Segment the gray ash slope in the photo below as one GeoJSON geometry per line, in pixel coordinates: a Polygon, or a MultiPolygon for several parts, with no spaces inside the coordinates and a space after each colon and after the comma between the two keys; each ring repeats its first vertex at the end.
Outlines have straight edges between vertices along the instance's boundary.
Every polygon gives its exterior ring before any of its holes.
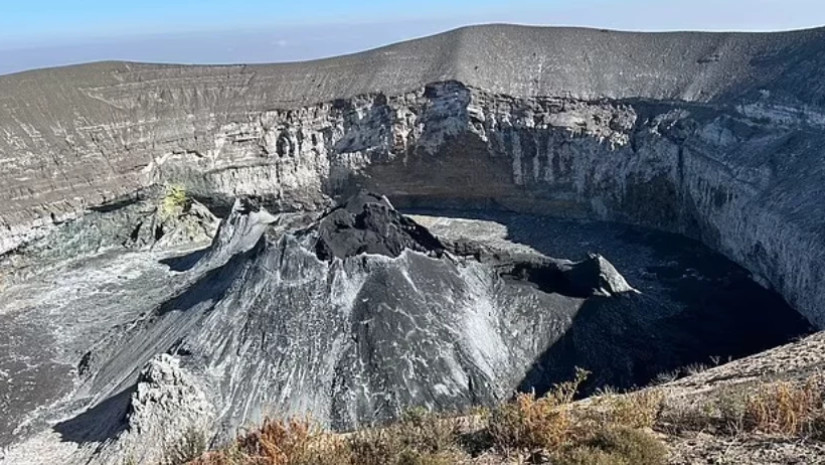
{"type": "MultiPolygon", "coordinates": [[[[511,286],[499,277],[499,269],[449,254],[427,230],[396,212],[386,200],[369,194],[357,196],[304,229],[276,237],[267,237],[260,225],[278,220],[261,210],[239,204],[221,228],[211,248],[190,270],[194,275],[182,292],[144,315],[127,329],[118,328],[112,339],[85,357],[86,391],[103,400],[128,390],[140,371],[159,353],[170,353],[214,391],[207,393],[219,414],[226,436],[247,422],[261,419],[267,406],[282,414],[309,413],[340,430],[396,418],[404,409],[418,405],[447,411],[492,403],[507,397],[517,386],[528,366],[539,356],[536,352],[558,338],[585,297],[540,291],[531,286],[511,286]]],[[[608,262],[588,260],[583,266],[536,256],[531,264],[533,270],[557,271],[567,288],[576,283],[608,297],[633,291],[608,262]]],[[[522,262],[510,259],[504,267],[511,268],[522,262]]]]}
{"type": "MultiPolygon", "coordinates": [[[[394,210],[385,197],[363,193],[315,218],[272,215],[252,202],[238,201],[207,250],[162,260],[180,273],[166,273],[132,255],[104,255],[76,265],[78,282],[99,280],[90,271],[107,274],[140,265],[140,269],[88,291],[45,279],[45,287],[76,294],[79,301],[46,313],[60,342],[43,340],[44,326],[28,342],[65,355],[28,358],[40,377],[61,381],[55,394],[43,379],[33,381],[41,387],[13,404],[4,441],[27,439],[8,450],[10,463],[37,463],[44,455],[59,463],[108,463],[128,457],[143,461],[160,460],[163,449],[194,428],[219,443],[266,415],[310,414],[337,430],[388,421],[413,405],[452,411],[503,401],[516,389],[541,390],[570,376],[577,365],[595,372],[589,390],[607,384],[626,386],[646,382],[658,372],[708,360],[709,355],[740,356],[781,343],[808,330],[806,322],[777,298],[741,276],[730,284],[749,296],[744,313],[763,324],[742,324],[736,305],[709,292],[700,306],[686,298],[672,298],[656,279],[639,294],[607,260],[596,254],[578,262],[547,257],[528,247],[464,236],[438,235],[394,210]],[[109,321],[93,320],[84,333],[77,321],[108,315],[109,321]],[[76,370],[59,364],[77,359],[76,370]]],[[[0,321],[8,331],[27,330],[26,319],[45,312],[39,306],[56,305],[45,296],[15,321],[2,317],[0,321]]],[[[597,238],[605,226],[562,226],[574,237],[597,238]]],[[[561,244],[575,239],[552,239],[548,225],[526,229],[581,256],[584,250],[561,244]]],[[[605,242],[615,253],[635,265],[659,262],[635,253],[620,253],[620,242],[605,242]]],[[[8,360],[0,359],[0,369],[15,372],[13,364],[26,348],[13,346],[8,360]]],[[[711,291],[718,283],[702,283],[705,269],[697,280],[699,292],[711,291]]],[[[681,272],[680,265],[667,258],[663,268],[681,272]]],[[[717,257],[716,269],[736,269],[717,257]]]]}

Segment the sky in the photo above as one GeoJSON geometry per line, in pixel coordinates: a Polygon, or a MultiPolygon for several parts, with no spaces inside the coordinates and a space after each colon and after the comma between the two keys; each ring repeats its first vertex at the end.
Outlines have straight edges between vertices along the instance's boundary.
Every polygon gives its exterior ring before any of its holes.
{"type": "Polygon", "coordinates": [[[825,0],[498,0],[419,0],[415,1],[267,0],[0,0],[0,74],[51,66],[112,59],[138,61],[189,63],[252,63],[306,60],[355,52],[403,40],[427,35],[470,24],[501,22],[538,25],[584,26],[628,30],[736,30],[759,31],[797,29],[825,25],[825,0]]]}

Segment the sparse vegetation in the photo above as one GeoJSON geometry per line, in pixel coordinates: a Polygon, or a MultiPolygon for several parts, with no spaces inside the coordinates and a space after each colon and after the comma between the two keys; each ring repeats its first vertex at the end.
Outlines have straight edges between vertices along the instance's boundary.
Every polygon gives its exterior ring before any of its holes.
{"type": "Polygon", "coordinates": [[[359,465],[444,465],[458,463],[467,455],[459,447],[457,424],[455,419],[444,419],[429,413],[413,412],[398,423],[382,428],[368,428],[346,435],[338,435],[324,431],[309,420],[267,421],[258,429],[240,437],[232,447],[205,455],[191,463],[197,465],[334,465],[346,464],[359,465]]]}
{"type": "Polygon", "coordinates": [[[287,421],[266,420],[259,428],[243,435],[229,448],[202,456],[190,463],[197,465],[322,465],[340,463],[336,461],[341,451],[345,451],[345,444],[341,439],[320,429],[310,419],[292,419],[287,421]]]}
{"type": "Polygon", "coordinates": [[[189,429],[180,440],[167,449],[162,465],[182,465],[195,459],[202,455],[206,450],[208,445],[206,436],[202,431],[194,429],[189,429]]]}
{"type": "Polygon", "coordinates": [[[542,463],[547,460],[560,464],[660,465],[666,456],[666,449],[653,435],[635,428],[650,426],[658,413],[661,400],[661,394],[644,392],[629,395],[626,400],[617,395],[599,406],[607,408],[607,413],[594,423],[593,418],[576,414],[571,407],[575,394],[588,373],[578,369],[573,381],[557,384],[547,395],[537,398],[531,394],[519,394],[513,401],[489,410],[482,409],[469,415],[479,422],[440,416],[423,409],[414,409],[405,413],[400,421],[385,427],[363,429],[347,434],[328,433],[314,426],[310,420],[267,421],[258,429],[241,436],[230,448],[205,455],[191,463],[198,465],[316,465],[339,464],[362,465],[436,465],[490,463],[491,456],[504,462],[515,459],[519,463],[542,463]],[[615,423],[629,421],[631,426],[615,423]]]}
{"type": "Polygon", "coordinates": [[[563,407],[572,401],[579,387],[589,374],[583,370],[577,370],[574,380],[556,385],[546,396],[537,399],[533,394],[518,394],[513,402],[504,404],[493,410],[490,415],[488,430],[494,446],[505,453],[511,450],[526,449],[530,450],[539,448],[555,451],[568,441],[572,433],[570,412],[563,407]]]}
{"type": "Polygon", "coordinates": [[[633,428],[653,428],[663,408],[664,395],[661,391],[654,389],[649,389],[620,395],[613,394],[599,400],[607,405],[608,423],[633,428]]]}
{"type": "Polygon", "coordinates": [[[382,464],[393,465],[437,465],[458,463],[467,457],[461,447],[459,437],[460,432],[458,420],[451,418],[444,418],[421,409],[415,409],[406,413],[400,422],[384,428],[375,428],[362,430],[351,435],[348,440],[349,455],[349,464],[378,465],[382,464]]]}
{"type": "Polygon", "coordinates": [[[239,437],[231,447],[204,455],[190,463],[197,465],[315,465],[339,464],[362,465],[428,465],[471,464],[479,455],[488,459],[491,454],[503,460],[536,460],[538,456],[562,464],[620,464],[658,465],[665,449],[651,434],[612,423],[613,419],[631,418],[635,424],[648,424],[658,397],[652,394],[639,394],[626,403],[617,401],[610,404],[613,411],[596,425],[571,411],[571,402],[588,373],[578,369],[573,381],[556,385],[545,397],[536,398],[533,394],[519,394],[513,401],[492,409],[480,409],[469,415],[478,422],[440,416],[423,409],[414,409],[405,413],[399,422],[384,427],[368,428],[345,434],[328,433],[318,428],[309,420],[265,421],[261,427],[239,437]]]}
{"type": "Polygon", "coordinates": [[[619,426],[607,426],[599,430],[590,438],[559,453],[553,463],[559,465],[660,465],[666,463],[667,455],[667,450],[663,443],[649,433],[636,429],[619,426]]]}
{"type": "Polygon", "coordinates": [[[723,388],[704,401],[679,408],[671,408],[657,427],[670,432],[687,431],[710,431],[718,434],[735,435],[746,433],[759,433],[782,437],[819,438],[825,437],[825,377],[820,374],[815,374],[802,381],[780,381],[768,382],[755,385],[748,383],[723,388]]]}
{"type": "Polygon", "coordinates": [[[161,218],[168,218],[185,211],[190,202],[185,187],[181,185],[171,185],[167,187],[166,191],[159,204],[159,211],[161,218]]]}
{"type": "Polygon", "coordinates": [[[241,436],[232,447],[205,455],[191,463],[198,465],[332,465],[433,465],[490,463],[552,463],[558,465],[656,465],[667,463],[667,447],[652,431],[702,431],[725,435],[757,433],[788,437],[825,439],[825,377],[816,374],[802,381],[778,381],[757,385],[733,385],[720,390],[707,399],[678,409],[670,406],[662,388],[625,393],[606,392],[582,404],[573,404],[574,395],[589,373],[578,369],[574,380],[557,385],[542,397],[521,393],[512,401],[491,409],[481,409],[462,419],[443,417],[418,408],[407,412],[399,422],[385,427],[364,429],[346,434],[324,432],[309,421],[265,422],[259,429],[241,436]]]}
{"type": "Polygon", "coordinates": [[[742,423],[745,429],[760,431],[766,433],[790,436],[805,436],[814,435],[818,436],[820,432],[815,430],[820,423],[819,419],[823,417],[823,389],[825,385],[821,376],[813,376],[801,383],[796,383],[784,381],[767,384],[761,386],[745,399],[742,423]]]}

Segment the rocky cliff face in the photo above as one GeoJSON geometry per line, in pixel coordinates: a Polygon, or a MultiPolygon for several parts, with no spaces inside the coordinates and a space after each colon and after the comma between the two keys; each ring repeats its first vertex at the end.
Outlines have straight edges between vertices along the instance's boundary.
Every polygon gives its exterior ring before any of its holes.
{"type": "Polygon", "coordinates": [[[822,308],[823,214],[819,193],[825,176],[821,158],[825,113],[822,86],[812,77],[825,59],[823,30],[775,34],[635,34],[581,30],[495,26],[465,29],[362,54],[306,64],[244,67],[183,67],[106,63],[0,77],[3,106],[0,146],[2,195],[9,200],[0,211],[0,250],[8,250],[89,209],[154,184],[179,183],[208,202],[228,206],[235,195],[256,195],[278,210],[315,209],[359,187],[373,187],[401,205],[489,205],[544,214],[593,217],[647,225],[696,237],[746,267],[819,325],[825,324],[822,308]]]}

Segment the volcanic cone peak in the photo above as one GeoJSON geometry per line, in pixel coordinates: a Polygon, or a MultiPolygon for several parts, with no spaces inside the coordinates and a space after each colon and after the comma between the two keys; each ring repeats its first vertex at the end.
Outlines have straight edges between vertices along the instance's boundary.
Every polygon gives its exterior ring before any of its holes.
{"type": "Polygon", "coordinates": [[[599,254],[590,253],[586,259],[576,262],[564,259],[559,259],[542,256],[520,256],[507,259],[500,259],[497,267],[502,277],[531,283],[545,292],[556,293],[571,297],[586,298],[595,296],[602,297],[622,296],[629,293],[638,294],[639,292],[629,284],[619,271],[605,258],[599,254]]]}
{"type": "Polygon", "coordinates": [[[326,260],[337,258],[345,258],[364,253],[377,254],[393,257],[399,256],[403,250],[408,249],[424,253],[433,252],[440,254],[444,249],[443,244],[425,228],[409,218],[396,211],[385,196],[365,191],[361,191],[321,218],[317,226],[318,238],[314,248],[319,259],[326,260]]]}

